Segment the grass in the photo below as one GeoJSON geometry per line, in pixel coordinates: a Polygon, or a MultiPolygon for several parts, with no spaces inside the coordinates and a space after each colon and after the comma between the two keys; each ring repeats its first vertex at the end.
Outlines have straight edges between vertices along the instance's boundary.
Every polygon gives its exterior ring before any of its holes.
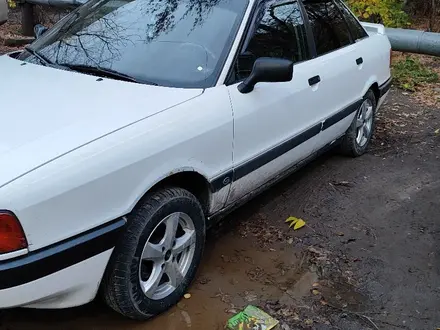
{"type": "Polygon", "coordinates": [[[395,82],[402,89],[414,92],[420,86],[427,83],[434,83],[439,81],[439,75],[434,71],[421,63],[419,59],[412,56],[406,56],[405,58],[399,59],[393,63],[392,67],[393,75],[395,82]]]}

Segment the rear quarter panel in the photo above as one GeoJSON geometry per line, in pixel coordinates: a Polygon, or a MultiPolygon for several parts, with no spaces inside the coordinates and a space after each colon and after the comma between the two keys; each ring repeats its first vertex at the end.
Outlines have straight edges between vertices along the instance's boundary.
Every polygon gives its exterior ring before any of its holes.
{"type": "MultiPolygon", "coordinates": [[[[373,84],[376,83],[380,86],[388,80],[391,76],[390,58],[391,46],[388,38],[385,34],[385,30],[382,25],[376,24],[367,24],[370,28],[367,29],[369,37],[359,41],[356,44],[360,51],[364,59],[363,69],[364,71],[365,83],[362,96],[364,95],[373,84]]],[[[365,23],[361,23],[365,27],[365,23]]]]}

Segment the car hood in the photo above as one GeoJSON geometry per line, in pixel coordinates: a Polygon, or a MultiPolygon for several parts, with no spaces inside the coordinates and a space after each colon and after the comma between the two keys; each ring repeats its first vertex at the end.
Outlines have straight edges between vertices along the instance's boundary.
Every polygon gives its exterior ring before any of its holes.
{"type": "Polygon", "coordinates": [[[196,97],[202,93],[203,89],[181,89],[144,85],[108,79],[98,79],[98,77],[21,62],[6,55],[0,57],[0,187],[22,175],[56,158],[103,136],[169,108],[196,97]]]}

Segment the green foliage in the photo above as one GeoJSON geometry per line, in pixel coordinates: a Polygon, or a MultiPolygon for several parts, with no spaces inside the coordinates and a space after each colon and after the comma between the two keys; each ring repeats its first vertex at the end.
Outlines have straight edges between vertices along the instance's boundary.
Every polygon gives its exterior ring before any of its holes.
{"type": "Polygon", "coordinates": [[[16,8],[17,6],[17,2],[13,0],[7,0],[8,6],[12,9],[16,8]]]}
{"type": "Polygon", "coordinates": [[[438,74],[432,70],[425,66],[416,58],[408,55],[405,59],[399,60],[393,63],[392,69],[393,73],[394,80],[400,88],[411,91],[415,91],[417,86],[419,86],[425,83],[429,83],[438,82],[439,78],[438,74]]]}
{"type": "Polygon", "coordinates": [[[409,25],[409,17],[403,10],[403,0],[346,0],[347,3],[352,10],[361,20],[368,21],[375,23],[381,23],[388,27],[404,27],[409,25]]]}

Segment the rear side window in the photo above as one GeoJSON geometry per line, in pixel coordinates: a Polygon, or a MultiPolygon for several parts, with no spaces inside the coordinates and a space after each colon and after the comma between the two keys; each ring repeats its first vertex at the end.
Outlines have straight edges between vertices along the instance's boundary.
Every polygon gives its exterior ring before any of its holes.
{"type": "Polygon", "coordinates": [[[316,46],[317,56],[322,55],[346,46],[352,43],[350,34],[347,23],[333,0],[306,0],[303,3],[311,25],[316,46]]]}
{"type": "Polygon", "coordinates": [[[352,37],[355,41],[368,37],[367,33],[360,23],[347,8],[345,5],[344,5],[339,1],[335,1],[341,11],[342,12],[347,24],[352,36],[352,37]]]}

